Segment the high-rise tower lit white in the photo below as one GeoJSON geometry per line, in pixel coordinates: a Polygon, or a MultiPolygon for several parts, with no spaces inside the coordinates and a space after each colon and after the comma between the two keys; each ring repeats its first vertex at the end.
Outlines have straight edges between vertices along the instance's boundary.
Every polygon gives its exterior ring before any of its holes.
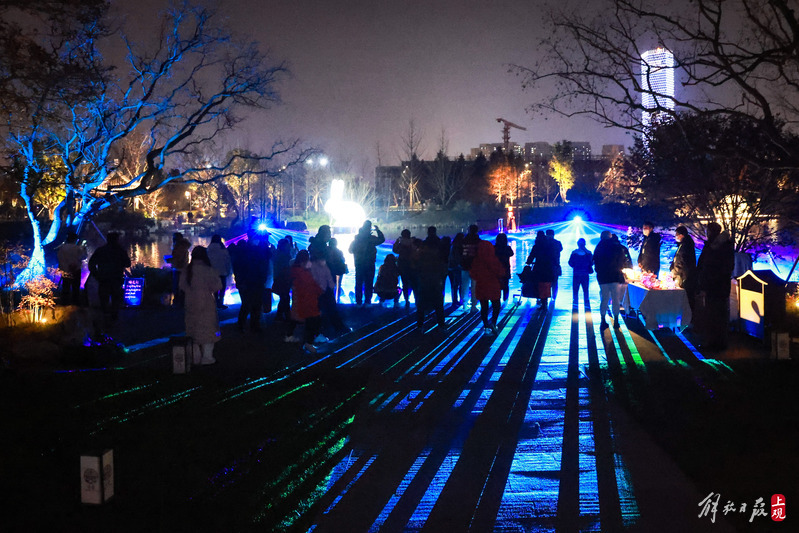
{"type": "Polygon", "coordinates": [[[642,97],[642,105],[645,110],[642,115],[642,122],[646,129],[664,109],[673,110],[675,93],[674,78],[674,56],[670,51],[664,48],[658,48],[643,53],[641,57],[641,86],[643,90],[642,97]]]}

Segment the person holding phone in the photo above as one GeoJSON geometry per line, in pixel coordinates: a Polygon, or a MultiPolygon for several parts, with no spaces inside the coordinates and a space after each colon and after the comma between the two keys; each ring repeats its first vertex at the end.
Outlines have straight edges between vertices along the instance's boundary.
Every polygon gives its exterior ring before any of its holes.
{"type": "Polygon", "coordinates": [[[355,297],[357,306],[369,305],[372,300],[373,287],[375,276],[375,267],[377,252],[376,248],[385,241],[384,235],[377,226],[373,227],[371,221],[366,219],[350,246],[348,252],[354,255],[355,271],[355,297]],[[374,229],[375,235],[371,235],[374,229]]]}

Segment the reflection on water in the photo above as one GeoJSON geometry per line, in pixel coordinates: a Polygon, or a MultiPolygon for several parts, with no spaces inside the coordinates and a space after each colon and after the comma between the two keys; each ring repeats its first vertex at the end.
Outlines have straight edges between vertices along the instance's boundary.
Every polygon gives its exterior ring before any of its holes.
{"type": "MultiPolygon", "coordinates": [[[[170,266],[165,260],[164,256],[171,255],[172,243],[172,235],[162,235],[153,240],[133,242],[128,246],[128,250],[132,265],[142,264],[148,267],[160,268],[170,266]]],[[[206,246],[210,243],[210,238],[191,235],[188,237],[193,246],[199,245],[206,246]]]]}

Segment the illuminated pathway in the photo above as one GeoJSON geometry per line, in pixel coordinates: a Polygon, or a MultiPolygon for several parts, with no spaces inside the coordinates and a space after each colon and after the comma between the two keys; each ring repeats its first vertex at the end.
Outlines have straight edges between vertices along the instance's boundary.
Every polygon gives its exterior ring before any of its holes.
{"type": "MultiPolygon", "coordinates": [[[[643,526],[636,490],[621,450],[605,388],[611,377],[617,387],[627,386],[622,377],[629,372],[645,372],[633,335],[626,327],[600,331],[582,304],[572,310],[570,276],[562,276],[558,302],[545,313],[526,300],[504,307],[500,334],[495,338],[483,336],[478,316],[458,313],[450,317],[448,336],[432,330],[422,339],[409,332],[392,337],[384,347],[341,362],[338,369],[369,367],[373,372],[349,440],[323,486],[324,494],[307,515],[312,532],[339,531],[344,523],[348,531],[614,531],[643,526]]],[[[669,472],[654,483],[660,491],[676,491],[677,515],[667,506],[653,510],[644,523],[656,523],[661,512],[678,531],[681,519],[689,520],[699,500],[677,472],[669,472]]],[[[580,236],[597,237],[599,232],[587,227],[580,236]]],[[[646,493],[652,480],[641,479],[641,493],[646,493]]],[[[564,265],[573,246],[564,241],[564,265]]],[[[592,294],[591,306],[598,309],[598,294],[592,294]]],[[[659,461],[659,455],[648,455],[643,461],[659,461]]],[[[639,453],[651,451],[642,440],[639,453]]],[[[657,348],[652,356],[668,360],[657,348]]]]}
{"type": "MultiPolygon", "coordinates": [[[[615,531],[696,530],[696,507],[703,497],[612,397],[634,400],[645,391],[648,377],[644,361],[686,366],[692,380],[729,371],[722,363],[703,358],[684,337],[668,331],[648,332],[633,318],[617,329],[598,330],[598,318],[581,305],[572,310],[570,274],[562,276],[557,302],[544,312],[527,299],[511,300],[503,308],[498,336],[484,336],[478,314],[457,310],[448,316],[446,333],[431,325],[423,335],[417,331],[414,316],[403,310],[352,309],[366,326],[331,343],[326,351],[313,356],[283,342],[277,325],[260,335],[230,335],[219,341],[219,365],[174,377],[168,369],[169,355],[160,346],[143,346],[127,367],[58,373],[42,384],[60,399],[43,412],[53,418],[23,437],[46,458],[61,444],[103,437],[117,443],[119,497],[108,516],[64,504],[59,512],[39,513],[38,500],[23,498],[40,525],[26,530],[145,530],[157,522],[162,531],[466,532],[615,531]]],[[[560,261],[568,274],[567,260],[577,238],[586,237],[592,250],[604,225],[565,222],[553,225],[565,248],[560,261]]],[[[47,502],[68,502],[72,485],[48,474],[35,479],[49,482],[47,502]]],[[[533,237],[530,233],[511,236],[516,252],[514,272],[520,271],[533,237]]],[[[23,461],[8,479],[27,479],[23,461]]],[[[597,285],[592,283],[591,308],[598,308],[597,285]]],[[[717,521],[713,531],[726,531],[717,521]]],[[[71,468],[62,478],[74,478],[71,468]]]]}

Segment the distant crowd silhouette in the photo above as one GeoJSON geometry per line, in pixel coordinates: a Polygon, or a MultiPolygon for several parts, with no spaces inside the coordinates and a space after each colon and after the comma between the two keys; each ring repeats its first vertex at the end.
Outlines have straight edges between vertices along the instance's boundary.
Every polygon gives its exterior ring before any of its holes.
{"type": "MultiPolygon", "coordinates": [[[[219,235],[213,236],[208,247],[194,246],[182,233],[174,233],[171,256],[166,257],[172,268],[172,306],[184,309],[186,333],[196,343],[202,364],[213,364],[213,346],[221,337],[217,311],[227,309],[224,300],[231,274],[241,299],[237,322],[239,330],[261,331],[262,314],[272,312],[273,294],[278,297],[274,320],[285,324],[285,342],[300,343],[305,351],[315,353],[327,337],[349,332],[338,307],[342,294],[342,277],[350,273],[342,250],[328,225],[322,225],[302,251],[289,235],[271,245],[269,232],[248,231],[246,238],[227,246],[219,235]],[[302,323],[302,338],[294,335],[302,323]]],[[[511,262],[514,252],[506,234],[500,232],[493,243],[482,239],[476,224],[452,237],[438,235],[436,226],[429,226],[423,239],[404,228],[377,270],[377,248],[387,240],[381,229],[366,220],[347,248],[353,259],[355,283],[349,301],[360,308],[372,305],[375,296],[379,303],[408,308],[415,302],[417,327],[424,332],[427,314],[434,313],[437,328],[446,332],[444,305],[447,281],[452,307],[480,313],[485,335],[497,335],[500,309],[510,296],[511,262]]],[[[674,237],[678,247],[668,269],[680,288],[684,288],[705,348],[718,349],[726,347],[731,277],[752,266],[735,255],[730,235],[715,222],[707,224],[707,238],[698,260],[694,241],[684,226],[676,227],[674,237]]],[[[608,328],[608,315],[617,329],[627,282],[624,269],[634,267],[630,253],[615,233],[605,230],[593,252],[587,249],[585,239],[579,238],[567,261],[572,270],[572,303],[577,306],[581,289],[585,310],[590,310],[590,276],[595,273],[599,291],[600,328],[608,328]]],[[[112,323],[119,315],[125,272],[132,262],[113,231],[88,260],[89,276],[85,288],[90,304],[99,308],[112,323]]],[[[536,298],[542,311],[557,297],[563,247],[552,229],[538,231],[519,277],[522,297],[536,298]]],[[[80,304],[81,262],[87,258],[86,247],[71,233],[57,252],[62,279],[62,304],[80,304]]],[[[644,222],[637,263],[642,272],[660,275],[661,237],[652,222],[644,222]]]]}

